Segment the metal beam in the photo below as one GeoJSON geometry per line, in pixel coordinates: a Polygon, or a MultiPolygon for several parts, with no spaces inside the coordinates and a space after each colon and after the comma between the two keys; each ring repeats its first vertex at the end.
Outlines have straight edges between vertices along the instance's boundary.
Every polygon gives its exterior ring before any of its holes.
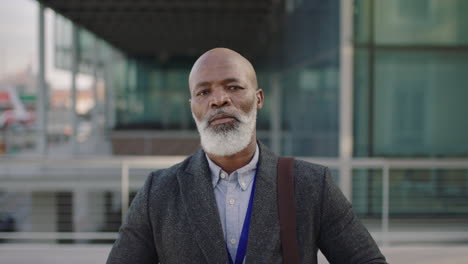
{"type": "Polygon", "coordinates": [[[78,44],[78,27],[72,22],[72,60],[71,83],[71,117],[72,125],[71,146],[72,154],[76,154],[78,147],[77,143],[78,123],[78,118],[76,110],[77,102],[77,85],[78,63],[79,58],[78,49],[79,49],[78,44]]]}
{"type": "Polygon", "coordinates": [[[165,1],[112,1],[108,2],[91,0],[86,1],[82,0],[78,1],[51,1],[47,1],[47,5],[59,10],[88,10],[111,11],[127,12],[128,11],[141,11],[146,12],[156,10],[192,10],[197,9],[205,11],[214,10],[237,10],[241,11],[258,10],[268,10],[272,8],[272,3],[268,1],[217,1],[171,1],[173,2],[165,1]]]}
{"type": "Polygon", "coordinates": [[[389,195],[390,197],[389,191],[390,173],[390,169],[388,165],[385,165],[382,169],[382,203],[382,237],[381,242],[384,247],[388,246],[388,242],[389,222],[389,201],[390,203],[389,195]]]}
{"type": "Polygon", "coordinates": [[[340,91],[339,118],[340,122],[339,131],[339,157],[343,165],[340,170],[340,185],[341,189],[347,198],[351,201],[352,195],[352,175],[351,160],[353,156],[353,1],[347,0],[341,0],[340,3],[340,61],[340,91]]]}
{"type": "Polygon", "coordinates": [[[96,38],[94,39],[93,54],[94,59],[93,64],[93,79],[92,92],[94,104],[92,111],[92,126],[94,146],[94,149],[97,150],[98,143],[100,132],[99,119],[100,113],[99,108],[100,110],[100,103],[98,97],[98,75],[100,59],[99,48],[99,42],[96,38]]]}
{"type": "Polygon", "coordinates": [[[271,74],[270,84],[272,92],[271,93],[271,108],[270,112],[271,128],[271,142],[272,150],[279,155],[281,155],[281,141],[282,137],[281,132],[281,125],[282,121],[281,116],[281,90],[280,73],[276,72],[271,74]]]}
{"type": "Polygon", "coordinates": [[[45,8],[43,4],[39,4],[38,23],[38,66],[37,89],[37,94],[36,109],[37,113],[36,126],[37,129],[36,133],[37,137],[36,141],[36,145],[39,155],[47,155],[47,97],[46,99],[47,92],[47,88],[45,82],[45,13],[45,8]]]}

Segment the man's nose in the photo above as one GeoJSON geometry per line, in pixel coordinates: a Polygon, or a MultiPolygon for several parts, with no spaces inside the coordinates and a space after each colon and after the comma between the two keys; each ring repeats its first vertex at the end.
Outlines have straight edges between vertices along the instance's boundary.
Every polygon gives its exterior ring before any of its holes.
{"type": "Polygon", "coordinates": [[[230,105],[231,104],[231,100],[228,94],[223,90],[218,90],[213,93],[213,95],[212,99],[210,103],[210,107],[213,108],[219,108],[230,105]]]}

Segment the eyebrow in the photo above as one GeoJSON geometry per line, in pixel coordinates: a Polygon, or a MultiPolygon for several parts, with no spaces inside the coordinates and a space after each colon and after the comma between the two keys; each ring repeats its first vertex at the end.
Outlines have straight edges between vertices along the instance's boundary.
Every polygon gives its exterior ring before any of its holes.
{"type": "Polygon", "coordinates": [[[207,86],[211,83],[207,81],[205,81],[203,82],[197,83],[195,87],[195,89],[199,88],[200,87],[207,86]]]}
{"type": "Polygon", "coordinates": [[[226,83],[236,82],[240,82],[240,80],[236,78],[226,78],[228,79],[224,79],[221,83],[225,84],[226,83]]]}
{"type": "MultiPolygon", "coordinates": [[[[223,80],[220,82],[223,84],[234,82],[242,82],[239,79],[235,78],[227,78],[223,80]]],[[[205,86],[208,86],[212,83],[208,81],[202,81],[204,82],[200,82],[196,84],[195,89],[205,86]]]]}

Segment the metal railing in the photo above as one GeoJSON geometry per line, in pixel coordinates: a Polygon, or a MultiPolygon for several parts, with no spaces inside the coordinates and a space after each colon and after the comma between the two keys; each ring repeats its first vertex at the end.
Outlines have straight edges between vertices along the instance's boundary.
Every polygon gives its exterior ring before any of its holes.
{"type": "MultiPolygon", "coordinates": [[[[4,157],[0,159],[0,191],[28,190],[34,190],[35,186],[34,182],[26,182],[20,177],[15,177],[14,173],[17,168],[28,166],[43,172],[47,169],[94,168],[111,169],[120,169],[121,173],[119,181],[121,196],[121,214],[122,220],[126,213],[129,204],[131,187],[141,186],[142,181],[130,183],[130,169],[155,169],[166,168],[185,159],[181,156],[172,156],[170,157],[113,157],[79,158],[75,159],[65,158],[36,158],[24,159],[4,157]]],[[[387,246],[393,238],[392,234],[398,234],[398,232],[389,232],[390,184],[390,170],[395,169],[459,169],[468,170],[468,159],[387,159],[377,158],[355,159],[345,161],[337,159],[319,158],[298,158],[312,162],[322,164],[338,171],[345,166],[349,166],[353,169],[367,169],[382,170],[382,197],[381,228],[380,232],[373,232],[373,236],[378,236],[382,246],[387,246]]],[[[0,239],[116,239],[116,232],[10,232],[0,232],[0,239]]],[[[462,232],[446,233],[442,235],[451,236],[458,240],[463,239],[468,239],[468,232],[462,232]]],[[[421,236],[429,240],[437,240],[442,233],[425,232],[421,236]]],[[[35,179],[40,181],[41,177],[36,175],[35,179]]]]}

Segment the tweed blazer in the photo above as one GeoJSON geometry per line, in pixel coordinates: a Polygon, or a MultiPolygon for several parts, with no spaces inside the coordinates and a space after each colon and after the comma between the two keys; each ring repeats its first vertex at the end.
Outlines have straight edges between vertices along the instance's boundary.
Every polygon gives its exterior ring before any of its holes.
{"type": "MultiPolygon", "coordinates": [[[[107,264],[136,263],[167,263],[171,264],[190,263],[229,263],[221,224],[212,185],[209,167],[203,149],[199,150],[182,162],[171,167],[151,173],[133,201],[108,258],[107,264]]],[[[375,242],[353,212],[350,204],[333,182],[326,167],[302,161],[295,160],[295,193],[297,213],[297,232],[301,263],[317,263],[317,250],[321,250],[330,263],[386,263],[375,242]]],[[[260,153],[258,170],[245,263],[282,263],[282,256],[277,201],[277,156],[259,142],[260,153]]]]}

